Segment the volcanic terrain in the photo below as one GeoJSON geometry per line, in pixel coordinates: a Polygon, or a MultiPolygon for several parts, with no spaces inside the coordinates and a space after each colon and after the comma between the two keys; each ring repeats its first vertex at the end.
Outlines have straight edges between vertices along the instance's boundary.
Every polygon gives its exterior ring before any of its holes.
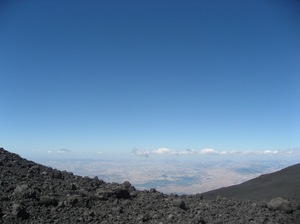
{"type": "Polygon", "coordinates": [[[161,224],[168,223],[254,223],[263,223],[267,224],[280,223],[300,223],[300,205],[299,201],[300,189],[299,183],[300,164],[292,166],[275,173],[262,176],[239,185],[202,194],[188,195],[167,195],[152,189],[141,191],[137,190],[127,181],[123,183],[107,183],[100,179],[74,175],[70,172],[53,169],[22,158],[18,155],[0,148],[0,223],[103,223],[157,223],[161,224]]]}

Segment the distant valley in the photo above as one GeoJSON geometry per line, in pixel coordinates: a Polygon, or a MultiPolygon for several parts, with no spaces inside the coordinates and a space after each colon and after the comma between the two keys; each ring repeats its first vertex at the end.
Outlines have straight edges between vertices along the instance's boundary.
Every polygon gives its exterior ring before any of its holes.
{"type": "Polygon", "coordinates": [[[189,194],[201,193],[223,187],[239,184],[263,174],[274,172],[286,167],[296,162],[289,160],[240,160],[220,160],[212,159],[208,157],[208,159],[196,160],[185,160],[173,159],[157,160],[153,159],[137,160],[41,160],[40,163],[62,170],[66,170],[78,175],[92,177],[97,176],[107,182],[123,182],[127,180],[131,182],[138,190],[154,188],[164,193],[189,194]]]}

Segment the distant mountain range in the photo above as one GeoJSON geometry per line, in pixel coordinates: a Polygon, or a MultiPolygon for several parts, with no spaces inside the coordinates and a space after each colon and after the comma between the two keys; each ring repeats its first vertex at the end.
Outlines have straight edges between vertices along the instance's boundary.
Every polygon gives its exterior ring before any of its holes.
{"type": "Polygon", "coordinates": [[[276,172],[268,174],[264,174],[258,177],[237,185],[222,188],[215,190],[209,191],[202,194],[205,199],[213,199],[219,196],[230,198],[249,199],[266,199],[280,196],[287,197],[300,197],[300,164],[295,165],[291,166],[276,172]]]}

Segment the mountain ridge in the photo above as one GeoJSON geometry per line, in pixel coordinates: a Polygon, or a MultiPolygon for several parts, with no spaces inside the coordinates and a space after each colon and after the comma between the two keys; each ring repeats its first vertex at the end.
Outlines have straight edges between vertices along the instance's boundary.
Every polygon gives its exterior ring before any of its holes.
{"type": "Polygon", "coordinates": [[[201,195],[207,199],[212,199],[218,196],[226,197],[230,198],[251,199],[257,200],[263,198],[268,199],[279,196],[284,197],[296,197],[300,198],[300,163],[285,168],[275,172],[267,174],[263,174],[256,178],[247,181],[240,184],[213,190],[211,191],[205,192],[201,195]]]}

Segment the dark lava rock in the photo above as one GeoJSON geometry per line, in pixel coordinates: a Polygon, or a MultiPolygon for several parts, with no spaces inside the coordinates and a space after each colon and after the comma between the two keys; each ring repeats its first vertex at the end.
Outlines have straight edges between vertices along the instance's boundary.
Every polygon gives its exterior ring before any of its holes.
{"type": "Polygon", "coordinates": [[[54,206],[58,205],[58,200],[53,197],[49,196],[41,196],[40,199],[40,204],[46,206],[54,206]]]}
{"type": "Polygon", "coordinates": [[[300,223],[300,205],[298,197],[265,199],[262,196],[261,200],[253,200],[218,197],[219,199],[207,200],[201,195],[166,195],[154,189],[138,191],[127,181],[121,184],[113,183],[107,183],[97,177],[92,178],[76,176],[69,172],[56,170],[24,159],[17,155],[0,148],[0,223],[26,223],[30,224],[49,223],[98,223],[102,224],[121,223],[149,223],[166,224],[181,223],[194,224],[217,223],[262,223],[266,224],[277,223],[293,224],[300,223]]]}
{"type": "Polygon", "coordinates": [[[12,209],[11,214],[17,218],[26,219],[30,218],[29,217],[29,212],[28,214],[24,206],[25,205],[17,204],[19,203],[15,203],[12,205],[12,209]]]}
{"type": "Polygon", "coordinates": [[[184,210],[188,210],[187,209],[185,202],[180,199],[176,199],[173,201],[173,205],[176,207],[178,207],[184,210]]]}

